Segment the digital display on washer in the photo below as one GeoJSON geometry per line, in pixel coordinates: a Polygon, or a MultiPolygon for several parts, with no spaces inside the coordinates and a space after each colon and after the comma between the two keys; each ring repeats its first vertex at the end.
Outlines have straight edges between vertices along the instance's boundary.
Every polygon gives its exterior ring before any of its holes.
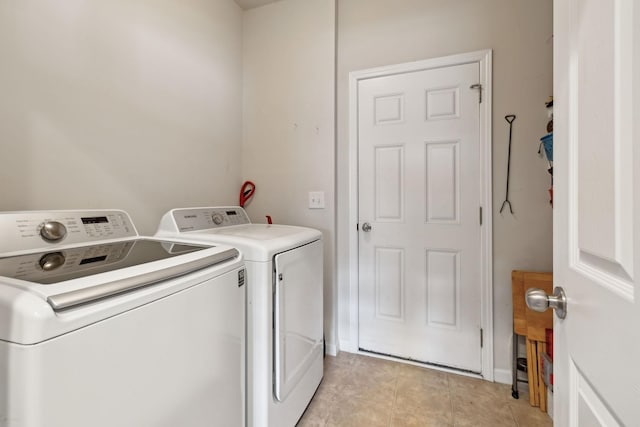
{"type": "Polygon", "coordinates": [[[226,211],[226,215],[233,216],[237,215],[237,212],[235,211],[226,211]]]}
{"type": "Polygon", "coordinates": [[[82,217],[81,219],[83,224],[92,224],[107,223],[109,222],[107,217],[105,216],[101,216],[99,217],[82,217]]]}
{"type": "Polygon", "coordinates": [[[79,264],[80,265],[81,265],[98,262],[103,261],[107,259],[107,255],[102,255],[104,256],[98,256],[89,258],[85,258],[80,261],[79,264]]]}

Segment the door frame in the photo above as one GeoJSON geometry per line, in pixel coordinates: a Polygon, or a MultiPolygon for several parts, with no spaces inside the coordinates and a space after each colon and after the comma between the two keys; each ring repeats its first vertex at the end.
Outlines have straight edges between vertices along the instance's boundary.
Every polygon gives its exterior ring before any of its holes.
{"type": "Polygon", "coordinates": [[[481,327],[483,331],[483,346],[481,350],[481,377],[489,381],[494,381],[493,299],[492,214],[492,49],[483,50],[437,58],[354,71],[349,73],[349,202],[348,210],[349,214],[349,332],[350,340],[341,343],[342,350],[359,354],[359,322],[358,318],[359,304],[359,276],[358,272],[359,260],[357,223],[358,223],[358,84],[360,80],[478,62],[480,70],[480,83],[482,87],[482,102],[480,106],[480,172],[481,178],[480,197],[483,214],[483,224],[480,229],[481,233],[481,273],[480,277],[481,287],[481,327]]]}

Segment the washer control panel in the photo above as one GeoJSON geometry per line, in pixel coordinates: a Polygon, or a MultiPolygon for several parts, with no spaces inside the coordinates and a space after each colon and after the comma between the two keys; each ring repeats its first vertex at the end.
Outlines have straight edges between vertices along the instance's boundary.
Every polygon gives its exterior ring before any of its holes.
{"type": "MultiPolygon", "coordinates": [[[[0,239],[0,253],[47,248],[62,244],[79,244],[111,239],[134,237],[138,235],[136,230],[127,212],[116,210],[88,210],[86,211],[46,211],[12,212],[0,213],[0,228],[3,234],[3,239],[0,239]]],[[[56,261],[48,260],[44,265],[50,265],[56,261]]]]}
{"type": "Polygon", "coordinates": [[[219,228],[238,225],[248,224],[252,223],[243,208],[237,207],[211,207],[209,208],[197,208],[177,209],[173,210],[173,217],[177,227],[180,232],[203,230],[219,228]]]}

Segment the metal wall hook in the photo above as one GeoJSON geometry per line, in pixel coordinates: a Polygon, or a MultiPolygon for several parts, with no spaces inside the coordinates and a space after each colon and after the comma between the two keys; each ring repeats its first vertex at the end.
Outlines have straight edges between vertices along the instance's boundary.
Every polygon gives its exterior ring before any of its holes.
{"type": "Polygon", "coordinates": [[[511,204],[511,202],[507,199],[505,199],[502,204],[499,213],[502,213],[506,205],[507,206],[508,206],[510,213],[513,214],[513,210],[511,204]]]}
{"type": "Polygon", "coordinates": [[[505,115],[505,119],[509,124],[509,132],[508,155],[507,174],[505,199],[500,209],[499,213],[502,213],[506,205],[508,205],[510,213],[513,214],[513,211],[511,203],[509,200],[509,192],[510,170],[511,147],[512,143],[512,125],[516,118],[516,115],[505,115]]]}

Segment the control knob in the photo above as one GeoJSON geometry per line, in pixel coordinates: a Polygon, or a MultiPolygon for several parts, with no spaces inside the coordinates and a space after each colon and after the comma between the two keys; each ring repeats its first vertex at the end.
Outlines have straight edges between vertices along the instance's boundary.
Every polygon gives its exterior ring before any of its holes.
{"type": "Polygon", "coordinates": [[[222,224],[224,220],[223,216],[219,213],[214,213],[212,216],[212,220],[214,224],[219,225],[221,225],[222,224]]]}
{"type": "Polygon", "coordinates": [[[61,252],[52,252],[44,255],[39,259],[39,264],[43,271],[51,271],[56,269],[65,264],[65,255],[61,252]]]}
{"type": "Polygon", "coordinates": [[[57,221],[47,221],[42,224],[40,231],[41,237],[46,241],[50,242],[54,242],[62,240],[67,234],[67,230],[65,226],[61,223],[57,221]]]}

